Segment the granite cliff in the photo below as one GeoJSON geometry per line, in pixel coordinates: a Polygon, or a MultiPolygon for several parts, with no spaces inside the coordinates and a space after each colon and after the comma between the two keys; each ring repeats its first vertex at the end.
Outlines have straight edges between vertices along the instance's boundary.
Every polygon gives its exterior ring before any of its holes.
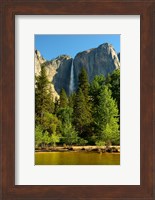
{"type": "Polygon", "coordinates": [[[40,73],[41,69],[41,65],[45,65],[46,67],[46,72],[48,80],[51,82],[51,87],[50,85],[51,94],[54,101],[57,98],[59,98],[59,96],[56,90],[55,89],[54,84],[52,82],[53,78],[57,72],[56,69],[57,71],[57,65],[54,65],[54,62],[51,66],[51,64],[46,64],[49,62],[47,61],[43,58],[38,50],[35,50],[35,56],[34,54],[35,61],[34,59],[35,65],[35,74],[37,77],[40,73]]]}
{"type": "Polygon", "coordinates": [[[111,44],[105,43],[98,47],[81,52],[76,55],[74,59],[67,55],[61,55],[54,59],[50,61],[46,61],[36,49],[35,54],[35,74],[38,75],[40,71],[42,63],[45,67],[47,72],[47,76],[48,78],[51,82],[52,88],[52,92],[54,96],[54,98],[57,97],[63,87],[66,91],[68,95],[69,94],[75,90],[77,89],[78,83],[78,77],[82,67],[84,67],[88,73],[88,77],[90,82],[92,81],[95,75],[103,74],[106,76],[114,70],[120,68],[120,54],[117,54],[115,50],[111,44]]]}

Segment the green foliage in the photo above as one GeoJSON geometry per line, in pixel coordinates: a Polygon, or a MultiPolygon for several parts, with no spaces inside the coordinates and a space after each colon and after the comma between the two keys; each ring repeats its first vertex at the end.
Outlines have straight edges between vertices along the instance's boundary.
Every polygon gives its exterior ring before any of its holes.
{"type": "Polygon", "coordinates": [[[76,144],[78,140],[78,135],[71,123],[67,123],[69,124],[63,124],[62,129],[62,139],[63,143],[67,144],[68,145],[76,144]]]}
{"type": "Polygon", "coordinates": [[[103,141],[97,141],[95,142],[96,146],[105,146],[105,142],[103,141]]]}
{"type": "Polygon", "coordinates": [[[120,143],[119,139],[120,141],[119,127],[118,123],[118,119],[116,118],[111,118],[110,123],[107,124],[104,131],[105,135],[105,141],[110,144],[112,143],[113,144],[118,144],[120,143]]]}
{"type": "Polygon", "coordinates": [[[46,131],[45,131],[43,135],[43,136],[42,140],[45,145],[47,145],[51,142],[49,133],[46,131]]]}
{"type": "Polygon", "coordinates": [[[43,129],[42,131],[41,125],[40,127],[39,125],[35,127],[35,143],[36,147],[39,147],[42,143],[43,134],[42,136],[43,129]]]}
{"type": "Polygon", "coordinates": [[[79,138],[78,143],[79,145],[83,146],[87,144],[88,142],[88,141],[82,138],[79,138]]]}
{"type": "MultiPolygon", "coordinates": [[[[96,75],[93,80],[90,86],[90,94],[93,98],[93,100],[96,100],[96,99],[103,88],[103,87],[105,84],[105,79],[104,75],[99,75],[101,76],[97,75],[96,75]]],[[[95,103],[98,103],[98,100],[97,102],[95,101],[95,103]]]]}
{"type": "Polygon", "coordinates": [[[46,112],[45,112],[43,117],[42,118],[42,126],[44,131],[47,131],[51,134],[56,134],[54,133],[58,132],[60,124],[61,123],[57,117],[53,114],[46,112]]]}
{"type": "Polygon", "coordinates": [[[82,88],[80,88],[77,93],[75,100],[74,113],[74,122],[76,129],[79,133],[80,137],[87,137],[87,130],[90,125],[92,121],[92,118],[88,103],[87,102],[83,93],[81,89],[82,88]]]}
{"type": "Polygon", "coordinates": [[[56,142],[57,144],[60,140],[60,136],[55,133],[51,135],[46,131],[45,131],[42,137],[42,141],[47,147],[49,144],[53,144],[52,145],[54,148],[56,146],[56,142]]]}
{"type": "Polygon", "coordinates": [[[40,75],[37,78],[36,76],[35,89],[35,113],[36,125],[42,125],[42,119],[44,115],[45,112],[50,112],[54,111],[54,105],[53,100],[51,96],[50,89],[50,83],[47,78],[46,73],[46,71],[44,67],[42,66],[40,75]]]}
{"type": "Polygon", "coordinates": [[[112,91],[110,90],[111,86],[110,82],[112,82],[112,79],[110,75],[105,79],[103,75],[99,75],[101,76],[95,76],[95,77],[90,86],[90,93],[92,104],[92,115],[94,120],[93,121],[93,127],[94,133],[91,139],[96,144],[104,142],[111,142],[119,144],[119,125],[118,123],[119,119],[118,108],[116,103],[112,95],[112,91]]]}
{"type": "Polygon", "coordinates": [[[79,75],[79,86],[78,90],[74,99],[74,123],[75,127],[78,132],[80,137],[82,137],[86,139],[92,134],[91,125],[93,118],[92,120],[91,109],[91,104],[89,94],[89,85],[88,76],[86,71],[83,67],[81,70],[81,72],[79,75]]]}
{"type": "Polygon", "coordinates": [[[58,114],[57,113],[59,109],[59,99],[57,98],[55,99],[54,108],[54,114],[58,114]]]}
{"type": "Polygon", "coordinates": [[[51,135],[50,137],[50,141],[52,144],[54,148],[56,146],[56,142],[57,144],[60,140],[60,135],[58,135],[55,133],[51,135]]]}
{"type": "Polygon", "coordinates": [[[102,75],[95,77],[91,84],[89,84],[88,77],[86,70],[83,67],[79,76],[79,86],[77,92],[72,93],[68,98],[64,89],[61,90],[60,95],[60,99],[55,99],[55,104],[53,101],[50,88],[51,82],[50,84],[47,78],[45,69],[42,65],[41,73],[40,76],[36,77],[35,90],[35,119],[36,123],[35,132],[35,140],[36,148],[43,145],[50,146],[56,146],[57,143],[64,143],[68,145],[78,144],[79,145],[94,144],[98,146],[102,146],[112,144],[120,144],[119,121],[119,111],[118,107],[120,106],[120,71],[116,70],[111,74],[109,74],[106,78],[102,75]]]}
{"type": "MultiPolygon", "coordinates": [[[[90,88],[89,92],[92,105],[93,111],[92,115],[93,114],[95,113],[95,109],[97,108],[96,105],[99,105],[99,100],[101,91],[102,91],[105,84],[105,80],[104,75],[99,75],[101,76],[96,75],[90,86],[90,88]]],[[[95,117],[94,115],[93,117],[95,117]]]]}
{"type": "Polygon", "coordinates": [[[79,87],[82,91],[86,99],[86,102],[88,100],[88,96],[89,86],[88,76],[86,71],[84,67],[81,69],[81,73],[79,75],[79,87]]]}
{"type": "Polygon", "coordinates": [[[57,115],[59,119],[60,119],[63,124],[66,124],[67,122],[67,124],[71,122],[72,122],[73,109],[67,106],[68,107],[63,108],[59,108],[57,115]]]}
{"type": "Polygon", "coordinates": [[[64,89],[62,89],[60,93],[60,106],[61,108],[65,108],[68,104],[68,98],[66,93],[64,89]]]}
{"type": "Polygon", "coordinates": [[[72,145],[72,144],[77,142],[78,138],[77,131],[76,133],[74,126],[73,128],[72,121],[73,109],[69,107],[65,107],[67,108],[60,108],[58,112],[58,116],[61,121],[62,124],[61,125],[62,142],[67,144],[68,145],[72,145]]]}
{"type": "Polygon", "coordinates": [[[69,107],[74,108],[75,103],[76,93],[74,91],[69,97],[68,102],[69,100],[69,105],[68,103],[69,107]]]}
{"type": "Polygon", "coordinates": [[[99,105],[98,103],[97,108],[95,111],[95,117],[94,121],[96,132],[97,137],[97,141],[103,141],[107,142],[110,141],[115,143],[118,138],[119,138],[119,134],[118,115],[118,109],[115,101],[111,96],[111,92],[108,87],[108,86],[105,85],[102,90],[99,97],[99,105]]]}
{"type": "Polygon", "coordinates": [[[110,84],[110,88],[112,92],[112,96],[114,100],[115,99],[116,100],[119,111],[120,111],[120,69],[116,69],[118,70],[114,70],[112,74],[107,77],[107,83],[110,84]]]}

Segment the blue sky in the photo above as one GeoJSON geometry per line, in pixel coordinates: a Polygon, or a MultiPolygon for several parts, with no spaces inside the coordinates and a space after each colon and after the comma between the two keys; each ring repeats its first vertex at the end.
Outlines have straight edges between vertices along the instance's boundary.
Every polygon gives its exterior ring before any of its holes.
{"type": "Polygon", "coordinates": [[[35,49],[39,50],[41,54],[46,60],[50,60],[57,57],[58,56],[64,54],[68,55],[74,58],[76,54],[82,51],[97,47],[101,44],[105,43],[109,43],[112,44],[115,49],[117,53],[120,52],[120,35],[35,35],[35,49]]]}

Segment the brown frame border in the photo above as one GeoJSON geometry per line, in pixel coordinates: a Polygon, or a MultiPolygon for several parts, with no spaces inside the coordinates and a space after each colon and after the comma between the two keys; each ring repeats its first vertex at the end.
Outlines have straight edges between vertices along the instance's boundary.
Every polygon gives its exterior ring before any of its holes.
{"type": "Polygon", "coordinates": [[[1,192],[0,199],[7,200],[39,200],[43,199],[47,200],[51,199],[58,200],[67,200],[71,199],[84,200],[91,200],[95,199],[97,200],[106,199],[110,200],[115,199],[119,200],[136,199],[143,199],[151,200],[155,199],[155,164],[155,145],[154,128],[155,124],[154,113],[155,91],[155,6],[155,0],[131,0],[127,1],[119,0],[66,0],[35,0],[0,0],[0,55],[0,115],[0,128],[0,177],[2,177],[0,183],[1,192]],[[79,15],[119,15],[141,15],[141,67],[140,76],[141,84],[140,88],[141,92],[140,96],[141,100],[140,108],[141,112],[141,122],[140,120],[141,138],[140,140],[141,144],[140,154],[141,164],[141,182],[140,186],[130,185],[132,186],[96,186],[98,185],[90,186],[22,186],[16,186],[14,181],[15,179],[15,15],[20,15],[54,14],[59,15],[65,14],[72,15],[74,14],[79,15]]]}

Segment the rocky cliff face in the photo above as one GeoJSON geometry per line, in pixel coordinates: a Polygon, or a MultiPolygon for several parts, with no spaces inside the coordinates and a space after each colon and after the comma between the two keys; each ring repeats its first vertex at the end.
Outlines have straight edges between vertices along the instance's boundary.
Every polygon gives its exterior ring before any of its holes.
{"type": "Polygon", "coordinates": [[[88,74],[89,80],[90,83],[93,79],[95,75],[104,74],[106,77],[107,75],[107,74],[112,72],[114,70],[120,68],[120,63],[117,54],[114,49],[113,46],[107,43],[106,43],[101,45],[97,48],[91,49],[77,54],[74,60],[74,68],[75,84],[75,88],[77,88],[78,82],[78,77],[82,67],[86,67],[85,68],[88,74]]]}
{"type": "Polygon", "coordinates": [[[69,93],[70,77],[72,61],[73,60],[70,56],[64,55],[62,55],[57,58],[57,59],[60,63],[59,67],[57,68],[57,72],[55,76],[53,78],[53,82],[55,86],[55,87],[56,90],[59,94],[60,92],[63,87],[68,95],[69,93]]]}
{"type": "Polygon", "coordinates": [[[93,79],[95,75],[103,74],[106,76],[114,70],[120,68],[120,62],[118,56],[113,46],[107,43],[104,43],[98,47],[85,51],[81,52],[76,55],[74,59],[73,60],[70,56],[64,55],[62,55],[50,61],[46,61],[42,58],[40,54],[37,54],[35,60],[35,70],[37,75],[40,68],[40,67],[38,63],[44,63],[44,64],[46,68],[48,79],[54,84],[53,89],[55,86],[55,90],[59,93],[62,88],[64,88],[69,95],[72,91],[77,89],[78,83],[78,77],[82,67],[84,67],[86,70],[88,74],[89,79],[90,83],[93,79]]]}
{"type": "Polygon", "coordinates": [[[35,74],[38,76],[40,74],[41,68],[41,63],[42,65],[45,61],[46,63],[46,61],[41,55],[39,51],[35,50],[35,56],[34,54],[35,62],[35,74]]]}
{"type": "Polygon", "coordinates": [[[51,94],[53,99],[56,100],[54,99],[59,98],[59,96],[55,89],[55,88],[52,82],[53,78],[57,72],[56,71],[58,65],[54,63],[51,64],[43,58],[38,50],[35,50],[35,56],[34,54],[35,60],[35,74],[36,76],[40,75],[41,67],[42,63],[43,64],[45,65],[47,77],[50,82],[51,82],[51,87],[50,85],[51,90],[51,94]]]}

